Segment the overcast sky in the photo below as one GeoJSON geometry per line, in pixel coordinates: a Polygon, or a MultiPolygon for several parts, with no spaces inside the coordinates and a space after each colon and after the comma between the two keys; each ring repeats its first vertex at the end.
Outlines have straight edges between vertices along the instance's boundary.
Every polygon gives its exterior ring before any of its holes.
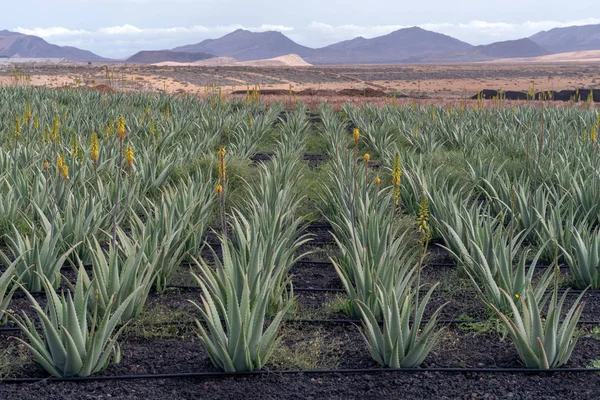
{"type": "Polygon", "coordinates": [[[600,23],[600,0],[509,0],[497,1],[467,0],[455,1],[439,0],[419,1],[385,0],[276,0],[249,1],[245,0],[3,0],[0,16],[0,28],[40,36],[52,43],[80,47],[107,57],[124,57],[141,50],[163,49],[219,37],[239,28],[256,31],[279,30],[300,44],[312,47],[320,47],[339,41],[361,36],[369,38],[385,34],[404,27],[417,26],[452,36],[475,45],[529,36],[541,30],[547,30],[554,27],[600,23]]]}

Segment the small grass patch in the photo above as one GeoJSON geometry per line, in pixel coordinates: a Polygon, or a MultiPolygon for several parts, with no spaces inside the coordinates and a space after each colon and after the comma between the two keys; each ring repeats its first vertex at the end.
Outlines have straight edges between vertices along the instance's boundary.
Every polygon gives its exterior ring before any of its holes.
{"type": "Polygon", "coordinates": [[[30,356],[25,346],[20,343],[16,345],[12,345],[0,350],[0,379],[11,377],[15,377],[19,375],[18,373],[24,364],[30,363],[30,356]]]}
{"type": "Polygon", "coordinates": [[[293,370],[333,369],[337,368],[344,344],[338,339],[328,334],[323,329],[311,330],[301,330],[302,326],[292,326],[285,326],[281,332],[282,341],[273,354],[269,363],[272,368],[280,369],[293,370]]]}
{"type": "Polygon", "coordinates": [[[193,316],[183,311],[175,311],[162,305],[159,305],[153,308],[145,310],[140,314],[136,320],[127,325],[123,333],[124,337],[160,338],[164,339],[169,338],[183,338],[191,336],[195,336],[194,329],[195,325],[193,316]]]}
{"type": "Polygon", "coordinates": [[[475,321],[473,318],[466,315],[461,315],[457,319],[465,322],[457,325],[458,329],[464,332],[484,335],[487,336],[491,334],[496,334],[500,341],[504,341],[508,334],[508,332],[504,324],[499,320],[494,318],[490,318],[484,321],[475,321]]]}

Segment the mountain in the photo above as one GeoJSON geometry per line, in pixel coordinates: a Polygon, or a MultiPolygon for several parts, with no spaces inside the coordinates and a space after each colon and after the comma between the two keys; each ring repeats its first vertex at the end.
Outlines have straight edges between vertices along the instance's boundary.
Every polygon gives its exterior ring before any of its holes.
{"type": "Polygon", "coordinates": [[[536,43],[528,38],[521,39],[505,41],[492,43],[493,44],[477,46],[471,50],[473,54],[475,54],[492,58],[504,58],[527,57],[536,57],[550,54],[551,52],[536,43]]]}
{"type": "Polygon", "coordinates": [[[232,57],[239,61],[246,61],[262,59],[268,59],[289,54],[297,54],[303,57],[315,51],[313,49],[300,45],[288,38],[280,32],[273,31],[263,32],[251,32],[243,29],[239,29],[218,39],[208,39],[196,44],[178,47],[172,50],[177,52],[200,53],[205,53],[212,54],[223,57],[232,57]]]}
{"type": "Polygon", "coordinates": [[[210,54],[202,53],[176,52],[169,50],[160,50],[158,51],[141,51],[126,59],[126,62],[130,63],[147,64],[152,64],[156,63],[167,62],[190,63],[202,60],[210,59],[216,57],[210,54]]]}
{"type": "Polygon", "coordinates": [[[472,48],[472,45],[446,35],[428,31],[418,27],[412,27],[398,30],[386,35],[370,39],[360,37],[321,48],[304,58],[308,63],[317,64],[393,64],[408,62],[414,62],[420,59],[436,55],[464,51],[472,48]]]}
{"type": "Polygon", "coordinates": [[[593,25],[575,26],[560,28],[555,28],[548,31],[542,31],[530,37],[532,41],[554,53],[561,53],[590,50],[600,50],[600,24],[593,25]]]}
{"type": "Polygon", "coordinates": [[[504,59],[530,57],[538,57],[550,54],[550,52],[535,43],[529,39],[526,38],[522,39],[498,42],[487,45],[476,46],[464,51],[431,55],[410,59],[414,62],[429,63],[449,63],[472,62],[489,61],[497,59],[504,59]]]}
{"type": "Polygon", "coordinates": [[[10,57],[17,56],[24,58],[65,58],[71,61],[107,61],[107,60],[91,52],[68,46],[59,46],[51,44],[40,38],[35,36],[22,34],[5,30],[0,31],[0,56],[10,57]]]}

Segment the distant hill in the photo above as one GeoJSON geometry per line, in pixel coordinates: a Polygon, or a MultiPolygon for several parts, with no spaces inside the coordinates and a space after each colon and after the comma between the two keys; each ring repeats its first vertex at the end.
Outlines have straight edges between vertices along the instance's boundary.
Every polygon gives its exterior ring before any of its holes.
{"type": "Polygon", "coordinates": [[[243,29],[239,29],[218,39],[208,39],[196,44],[178,47],[172,50],[178,52],[201,53],[213,54],[222,57],[232,57],[239,61],[246,61],[264,59],[268,59],[289,54],[297,54],[302,58],[315,50],[295,43],[280,32],[273,31],[263,32],[251,32],[243,29]]]}
{"type": "Polygon", "coordinates": [[[472,49],[472,53],[493,58],[503,58],[526,57],[536,57],[550,54],[550,51],[549,51],[528,38],[524,38],[522,39],[505,41],[492,43],[493,44],[477,46],[472,49]]]}
{"type": "Polygon", "coordinates": [[[192,63],[197,61],[210,59],[216,57],[212,55],[204,53],[199,53],[177,52],[169,50],[161,50],[157,51],[141,51],[130,57],[125,61],[129,63],[150,64],[165,62],[192,63]]]}
{"type": "Polygon", "coordinates": [[[414,62],[433,63],[441,63],[446,62],[450,63],[490,61],[497,59],[502,59],[528,57],[537,57],[547,55],[551,53],[535,43],[528,38],[515,40],[497,42],[487,45],[476,46],[464,51],[425,56],[417,59],[413,59],[414,62]]]}
{"type": "Polygon", "coordinates": [[[101,57],[91,52],[68,46],[59,46],[48,43],[43,39],[36,36],[28,35],[2,30],[0,33],[0,56],[11,57],[17,56],[23,58],[65,58],[71,61],[107,61],[107,59],[101,57]]]}
{"type": "Polygon", "coordinates": [[[392,64],[408,62],[422,57],[467,50],[474,46],[449,36],[429,31],[416,27],[398,30],[386,35],[370,39],[359,37],[351,40],[338,43],[319,49],[312,55],[304,58],[308,62],[314,64],[382,64],[387,63],[392,64]]]}
{"type": "Polygon", "coordinates": [[[530,39],[539,45],[553,53],[561,53],[590,50],[600,50],[600,24],[593,25],[575,26],[560,28],[555,28],[548,31],[542,31],[530,37],[530,39]]]}

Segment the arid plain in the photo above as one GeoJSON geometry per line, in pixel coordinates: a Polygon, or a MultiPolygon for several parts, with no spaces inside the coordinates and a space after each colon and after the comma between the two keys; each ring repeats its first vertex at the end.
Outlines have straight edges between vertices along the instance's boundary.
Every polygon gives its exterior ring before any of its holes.
{"type": "Polygon", "coordinates": [[[410,98],[429,99],[429,101],[467,99],[484,89],[509,90],[526,92],[534,83],[536,91],[557,90],[593,89],[600,86],[600,63],[584,62],[540,62],[482,63],[438,65],[342,66],[261,66],[192,66],[112,64],[65,64],[54,66],[20,66],[18,70],[10,69],[0,70],[0,85],[28,85],[58,88],[75,87],[105,90],[181,93],[204,95],[209,87],[218,88],[226,95],[243,92],[250,88],[259,88],[265,95],[271,94],[273,100],[290,95],[290,90],[310,103],[327,101],[337,103],[345,99],[359,103],[361,98],[369,98],[371,103],[376,98],[410,98]]]}

